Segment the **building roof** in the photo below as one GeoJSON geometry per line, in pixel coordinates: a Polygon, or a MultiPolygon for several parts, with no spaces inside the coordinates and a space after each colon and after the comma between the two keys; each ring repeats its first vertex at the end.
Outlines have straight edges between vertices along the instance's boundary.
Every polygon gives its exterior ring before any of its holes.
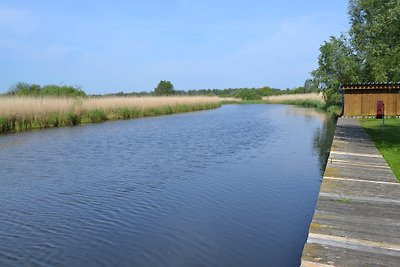
{"type": "Polygon", "coordinates": [[[345,84],[341,86],[342,90],[357,90],[374,89],[372,90],[380,89],[399,90],[400,88],[400,82],[378,82],[374,83],[361,83],[345,84]]]}

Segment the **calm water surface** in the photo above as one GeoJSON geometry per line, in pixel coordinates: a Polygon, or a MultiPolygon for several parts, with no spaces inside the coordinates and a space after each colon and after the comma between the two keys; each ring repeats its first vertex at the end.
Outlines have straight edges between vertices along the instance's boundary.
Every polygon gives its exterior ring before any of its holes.
{"type": "Polygon", "coordinates": [[[322,115],[309,110],[281,105],[229,105],[217,110],[153,118],[114,122],[76,127],[55,129],[0,136],[0,266],[246,266],[298,266],[314,210],[326,157],[333,133],[333,124],[322,115]]]}

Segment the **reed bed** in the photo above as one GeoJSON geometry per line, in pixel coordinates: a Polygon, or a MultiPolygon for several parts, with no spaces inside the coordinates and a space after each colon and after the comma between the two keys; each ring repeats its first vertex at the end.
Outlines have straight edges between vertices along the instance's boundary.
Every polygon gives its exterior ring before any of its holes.
{"type": "Polygon", "coordinates": [[[263,100],[265,100],[271,103],[281,103],[285,101],[289,101],[306,100],[325,102],[322,93],[306,93],[304,94],[291,94],[279,95],[263,97],[263,100]]]}
{"type": "Polygon", "coordinates": [[[263,101],[270,103],[279,104],[284,104],[300,106],[310,108],[314,108],[325,111],[332,117],[337,117],[341,116],[342,111],[342,107],[334,105],[330,106],[325,102],[324,98],[322,93],[306,93],[304,94],[293,94],[281,95],[275,96],[263,97],[263,101]]]}
{"type": "Polygon", "coordinates": [[[0,97],[0,132],[3,133],[23,131],[35,129],[74,125],[85,123],[95,123],[110,120],[136,118],[140,117],[164,115],[176,113],[195,111],[216,108],[220,106],[222,101],[217,97],[111,97],[89,98],[57,98],[47,97],[43,98],[29,97],[0,97]]]}

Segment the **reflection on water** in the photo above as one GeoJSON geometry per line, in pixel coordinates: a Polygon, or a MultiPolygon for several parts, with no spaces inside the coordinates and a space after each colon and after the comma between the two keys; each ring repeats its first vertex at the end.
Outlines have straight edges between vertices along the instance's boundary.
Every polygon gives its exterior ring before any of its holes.
{"type": "Polygon", "coordinates": [[[203,266],[298,266],[303,246],[306,240],[320,185],[321,171],[326,162],[326,152],[330,144],[333,124],[320,113],[310,113],[311,109],[302,109],[281,105],[232,105],[216,110],[154,118],[112,122],[101,124],[0,136],[0,266],[203,266]]]}
{"type": "Polygon", "coordinates": [[[287,109],[286,113],[292,115],[300,116],[307,120],[314,120],[318,117],[323,125],[323,127],[319,127],[315,128],[314,133],[314,153],[317,153],[319,157],[321,174],[323,176],[329,155],[330,150],[333,139],[334,134],[336,127],[336,119],[328,117],[326,113],[321,111],[310,108],[295,107],[287,109]]]}
{"type": "Polygon", "coordinates": [[[330,118],[323,120],[323,122],[324,126],[320,128],[316,128],[315,130],[314,137],[314,147],[319,156],[321,171],[321,176],[323,176],[329,155],[336,127],[336,119],[330,118]]]}

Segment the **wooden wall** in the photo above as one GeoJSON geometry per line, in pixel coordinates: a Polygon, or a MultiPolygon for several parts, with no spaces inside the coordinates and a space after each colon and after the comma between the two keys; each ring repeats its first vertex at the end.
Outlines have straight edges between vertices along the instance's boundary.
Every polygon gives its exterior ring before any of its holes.
{"type": "Polygon", "coordinates": [[[362,90],[358,89],[356,90],[351,90],[345,91],[344,98],[344,116],[375,116],[377,107],[377,101],[382,100],[385,105],[385,115],[392,116],[400,116],[400,95],[399,91],[395,90],[386,91],[380,90],[362,90]]]}

